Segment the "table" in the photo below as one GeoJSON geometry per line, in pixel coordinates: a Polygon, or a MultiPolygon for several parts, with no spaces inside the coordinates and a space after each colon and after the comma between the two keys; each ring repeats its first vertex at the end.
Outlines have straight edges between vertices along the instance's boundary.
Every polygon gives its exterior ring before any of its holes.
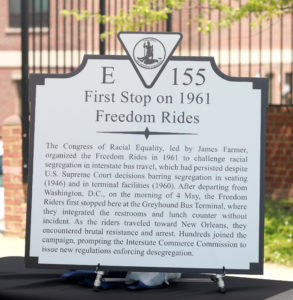
{"type": "Polygon", "coordinates": [[[107,300],[113,299],[126,300],[138,299],[141,300],[163,300],[167,299],[186,300],[190,299],[194,300],[199,299],[210,300],[214,299],[237,300],[251,300],[272,299],[289,300],[293,299],[293,282],[255,279],[234,277],[225,276],[225,280],[227,291],[225,294],[218,293],[216,284],[212,282],[188,283],[177,283],[169,287],[158,289],[149,290],[129,291],[125,289],[102,290],[96,293],[92,289],[70,283],[66,280],[61,278],[61,275],[69,270],[51,269],[28,269],[24,267],[24,257],[5,257],[0,259],[0,299],[35,300],[39,299],[43,300],[76,300],[98,299],[107,300]]]}

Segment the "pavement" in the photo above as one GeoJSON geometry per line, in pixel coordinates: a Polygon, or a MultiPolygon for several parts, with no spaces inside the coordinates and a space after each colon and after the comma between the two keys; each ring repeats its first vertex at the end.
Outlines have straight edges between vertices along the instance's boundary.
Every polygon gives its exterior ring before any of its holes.
{"type": "MultiPolygon", "coordinates": [[[[293,268],[286,267],[286,266],[269,263],[264,263],[264,275],[232,275],[234,276],[252,278],[256,278],[272,280],[289,281],[293,281],[293,268]]],[[[10,237],[5,236],[0,232],[0,257],[13,256],[24,256],[25,250],[25,240],[20,238],[10,237]]]]}

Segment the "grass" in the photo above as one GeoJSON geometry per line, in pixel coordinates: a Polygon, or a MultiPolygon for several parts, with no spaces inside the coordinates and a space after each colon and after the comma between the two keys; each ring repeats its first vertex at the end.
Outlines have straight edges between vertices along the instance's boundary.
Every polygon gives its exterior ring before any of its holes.
{"type": "Polygon", "coordinates": [[[288,266],[293,266],[293,202],[291,201],[267,200],[265,204],[265,224],[264,251],[265,262],[271,262],[288,266]]]}

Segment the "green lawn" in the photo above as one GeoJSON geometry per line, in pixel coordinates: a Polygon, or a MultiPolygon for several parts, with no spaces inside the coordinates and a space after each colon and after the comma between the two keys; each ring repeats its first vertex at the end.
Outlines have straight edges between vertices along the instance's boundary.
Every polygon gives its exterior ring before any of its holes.
{"type": "Polygon", "coordinates": [[[289,266],[293,266],[293,202],[291,201],[267,200],[265,204],[265,223],[264,252],[265,262],[272,262],[289,266]]]}

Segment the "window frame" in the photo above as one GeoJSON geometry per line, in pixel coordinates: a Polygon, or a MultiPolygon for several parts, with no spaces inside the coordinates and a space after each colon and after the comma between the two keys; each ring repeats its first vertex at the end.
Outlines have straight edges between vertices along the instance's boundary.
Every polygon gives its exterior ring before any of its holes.
{"type": "MultiPolygon", "coordinates": [[[[28,0],[29,6],[28,19],[29,25],[28,23],[29,28],[49,28],[50,16],[50,0],[28,0]],[[36,9],[36,3],[39,3],[39,9],[36,9]]],[[[8,23],[9,29],[13,30],[17,30],[21,28],[21,0],[9,0],[8,5],[8,23]]]]}

